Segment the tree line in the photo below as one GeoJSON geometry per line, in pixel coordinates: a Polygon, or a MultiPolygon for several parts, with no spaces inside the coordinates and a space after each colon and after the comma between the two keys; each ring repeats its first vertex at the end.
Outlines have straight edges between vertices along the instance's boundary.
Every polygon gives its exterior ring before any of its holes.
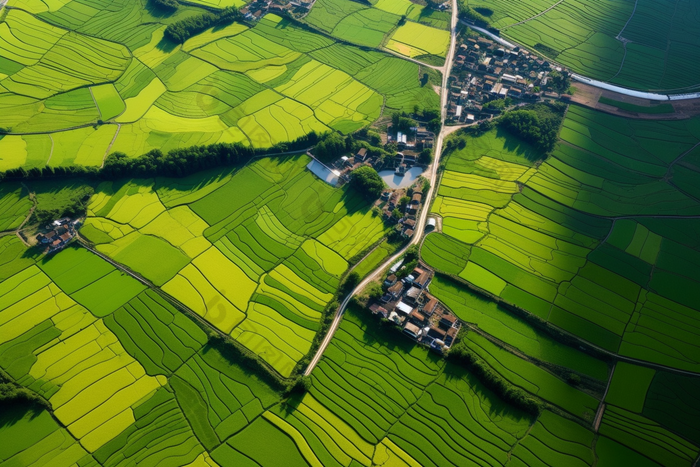
{"type": "Polygon", "coordinates": [[[164,32],[164,37],[169,40],[178,44],[182,44],[190,38],[214,26],[229,24],[241,18],[239,10],[234,7],[228,7],[215,13],[206,13],[196,16],[192,16],[172,23],[167,26],[164,32]]]}
{"type": "Polygon", "coordinates": [[[159,149],[152,150],[138,157],[130,157],[122,152],[115,152],[107,156],[103,167],[69,166],[48,166],[26,169],[22,167],[0,172],[0,181],[45,179],[54,178],[91,178],[107,180],[129,177],[139,178],[161,176],[180,178],[198,171],[219,167],[243,164],[255,157],[294,151],[302,151],[331,136],[327,134],[320,135],[312,132],[289,143],[281,143],[265,149],[257,149],[237,143],[218,143],[171,150],[165,153],[159,149]]]}

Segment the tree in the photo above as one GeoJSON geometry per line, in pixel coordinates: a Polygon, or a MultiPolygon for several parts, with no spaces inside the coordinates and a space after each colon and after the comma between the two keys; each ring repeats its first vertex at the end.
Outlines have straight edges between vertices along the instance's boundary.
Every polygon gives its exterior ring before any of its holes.
{"type": "Polygon", "coordinates": [[[299,376],[296,380],[288,386],[285,392],[285,396],[290,396],[294,394],[304,394],[310,390],[312,385],[311,377],[307,376],[299,376]]]}
{"type": "Polygon", "coordinates": [[[404,261],[407,262],[412,262],[412,261],[417,259],[419,255],[419,249],[418,245],[412,245],[407,249],[405,254],[404,257],[404,261]]]}
{"type": "Polygon", "coordinates": [[[410,132],[412,127],[414,127],[417,125],[414,120],[403,115],[397,112],[392,114],[392,127],[394,131],[400,131],[406,133],[410,132]]]}
{"type": "Polygon", "coordinates": [[[550,83],[550,87],[557,92],[562,93],[567,91],[571,85],[571,79],[568,72],[559,72],[554,70],[549,73],[550,83]]]}
{"type": "Polygon", "coordinates": [[[317,158],[322,161],[327,161],[332,160],[347,152],[346,142],[344,137],[338,133],[331,133],[322,138],[322,139],[316,146],[314,149],[314,153],[317,158]]]}
{"type": "Polygon", "coordinates": [[[395,208],[392,212],[392,216],[397,220],[403,217],[401,211],[397,208],[395,208]]]}
{"type": "Polygon", "coordinates": [[[412,199],[407,196],[403,196],[399,201],[399,209],[401,210],[405,210],[406,207],[411,200],[412,199]]]}
{"type": "Polygon", "coordinates": [[[432,162],[433,158],[432,152],[431,150],[426,148],[422,150],[418,157],[418,161],[419,163],[424,165],[428,165],[432,162]]]}
{"type": "Polygon", "coordinates": [[[434,118],[428,122],[426,126],[426,128],[436,134],[440,132],[441,125],[441,121],[440,118],[434,118]]]}
{"type": "Polygon", "coordinates": [[[343,293],[349,293],[359,284],[360,280],[360,275],[355,271],[351,271],[345,279],[342,285],[342,289],[343,293]]]}
{"type": "Polygon", "coordinates": [[[367,166],[363,166],[352,172],[350,179],[351,186],[361,193],[370,201],[376,200],[381,194],[385,186],[383,179],[378,174],[374,168],[367,166]]]}
{"type": "Polygon", "coordinates": [[[507,113],[500,119],[499,124],[504,129],[530,143],[542,150],[546,152],[551,151],[554,147],[557,141],[558,130],[563,118],[563,114],[566,107],[561,103],[551,104],[541,103],[526,106],[520,109],[511,111],[507,113]]]}
{"type": "Polygon", "coordinates": [[[201,15],[188,17],[170,24],[166,28],[164,32],[164,37],[169,40],[176,43],[181,44],[191,37],[200,33],[211,27],[216,25],[229,23],[240,18],[240,12],[234,7],[227,7],[215,14],[209,13],[205,13],[201,15]]]}

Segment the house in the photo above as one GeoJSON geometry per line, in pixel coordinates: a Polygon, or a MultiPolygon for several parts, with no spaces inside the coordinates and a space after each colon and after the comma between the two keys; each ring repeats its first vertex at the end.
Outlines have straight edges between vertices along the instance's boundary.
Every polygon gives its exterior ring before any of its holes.
{"type": "Polygon", "coordinates": [[[417,206],[421,204],[422,197],[422,193],[418,191],[415,191],[412,196],[411,200],[410,201],[410,205],[415,205],[417,206]]]}
{"type": "Polygon", "coordinates": [[[389,198],[388,204],[388,208],[389,210],[393,210],[396,206],[397,205],[401,195],[402,194],[398,191],[394,191],[389,198]]]}
{"type": "Polygon", "coordinates": [[[434,326],[432,327],[431,327],[427,333],[427,336],[440,341],[444,342],[445,337],[447,332],[443,330],[434,326]]]}
{"type": "Polygon", "coordinates": [[[409,304],[402,301],[397,304],[394,310],[396,312],[402,315],[407,316],[413,311],[413,307],[409,304]]]}
{"type": "Polygon", "coordinates": [[[397,276],[394,274],[390,274],[386,279],[384,282],[384,286],[388,288],[394,286],[397,282],[397,276]]]}
{"type": "Polygon", "coordinates": [[[458,329],[453,327],[449,329],[446,333],[444,341],[446,346],[451,346],[455,339],[458,332],[458,329]]]}
{"type": "Polygon", "coordinates": [[[429,300],[423,305],[422,310],[423,314],[427,316],[431,316],[436,310],[437,309],[438,301],[437,299],[431,296],[429,296],[429,300]]]}
{"type": "Polygon", "coordinates": [[[404,228],[408,228],[413,229],[415,228],[415,223],[416,223],[415,219],[407,218],[406,217],[403,221],[403,224],[404,228]]]}
{"type": "Polygon", "coordinates": [[[416,325],[411,323],[407,323],[404,328],[403,332],[415,339],[417,339],[421,336],[422,332],[422,329],[417,326],[416,325]]]}
{"type": "Polygon", "coordinates": [[[358,161],[362,162],[366,159],[367,155],[367,149],[365,148],[360,148],[355,155],[355,159],[356,163],[358,161]]]}
{"type": "Polygon", "coordinates": [[[414,229],[407,229],[402,232],[402,236],[405,238],[409,238],[413,236],[414,232],[414,229]]]}
{"type": "Polygon", "coordinates": [[[401,282],[396,282],[396,283],[388,288],[387,292],[391,295],[393,299],[398,299],[402,292],[404,288],[403,283],[401,282]]]}
{"type": "Polygon", "coordinates": [[[413,282],[414,286],[420,287],[421,289],[425,289],[430,281],[431,277],[430,273],[426,272],[424,272],[418,276],[413,282]]]}
{"type": "Polygon", "coordinates": [[[414,309],[409,315],[409,320],[413,323],[417,325],[422,327],[426,325],[428,322],[427,318],[417,309],[414,309]]]}
{"type": "Polygon", "coordinates": [[[409,289],[404,298],[408,303],[412,304],[416,304],[418,301],[423,291],[421,288],[417,287],[414,286],[409,289]]]}
{"type": "Polygon", "coordinates": [[[51,243],[57,235],[57,232],[52,230],[44,234],[41,234],[37,235],[37,240],[44,244],[51,243]]]}
{"type": "Polygon", "coordinates": [[[369,308],[372,313],[376,315],[380,315],[383,318],[387,319],[388,317],[388,311],[383,307],[375,303],[376,304],[372,304],[369,308]]]}
{"type": "Polygon", "coordinates": [[[449,314],[443,314],[443,315],[439,321],[439,326],[444,329],[447,330],[453,327],[457,321],[457,317],[453,315],[448,313],[449,314]]]}

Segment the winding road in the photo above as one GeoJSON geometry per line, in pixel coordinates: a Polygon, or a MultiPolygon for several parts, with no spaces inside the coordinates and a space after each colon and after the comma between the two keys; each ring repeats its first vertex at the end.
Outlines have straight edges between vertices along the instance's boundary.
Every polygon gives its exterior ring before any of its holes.
{"type": "Polygon", "coordinates": [[[450,45],[446,56],[446,60],[443,70],[443,76],[441,90],[441,118],[442,128],[436,140],[434,160],[427,170],[423,175],[430,180],[430,187],[416,225],[414,234],[410,242],[403,248],[385,261],[366,277],[348,294],[339,307],[330,327],[314,357],[304,372],[305,377],[310,375],[328,346],[342,319],[346,308],[352,297],[360,292],[370,283],[380,276],[387,267],[397,261],[411,245],[417,245],[421,240],[424,232],[426,219],[429,212],[428,207],[436,189],[437,175],[444,137],[452,131],[444,126],[447,112],[447,86],[452,66],[456,42],[458,18],[457,0],[452,0],[451,36],[450,45]]]}

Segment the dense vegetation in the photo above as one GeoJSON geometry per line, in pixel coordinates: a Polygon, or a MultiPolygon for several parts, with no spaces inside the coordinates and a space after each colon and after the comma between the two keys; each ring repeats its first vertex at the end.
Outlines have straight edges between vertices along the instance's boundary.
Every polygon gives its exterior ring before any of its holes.
{"type": "Polygon", "coordinates": [[[176,43],[181,44],[191,37],[196,35],[214,26],[229,24],[235,20],[240,19],[241,15],[236,7],[228,7],[216,13],[206,13],[196,16],[192,16],[182,20],[169,24],[164,31],[164,36],[169,40],[176,43]]]}
{"type": "Polygon", "coordinates": [[[474,352],[470,349],[461,341],[451,347],[448,355],[448,359],[465,367],[472,373],[479,378],[484,385],[506,402],[517,407],[522,410],[534,415],[538,415],[542,409],[541,402],[525,391],[511,384],[497,373],[474,352]]]}
{"type": "Polygon", "coordinates": [[[157,8],[168,11],[174,11],[178,9],[180,5],[177,0],[149,0],[150,4],[157,8]]]}
{"type": "Polygon", "coordinates": [[[9,180],[57,178],[92,177],[111,180],[124,177],[166,176],[173,177],[183,177],[201,170],[244,163],[257,156],[286,152],[301,151],[327,138],[331,138],[333,134],[320,136],[314,132],[310,133],[290,143],[282,143],[266,149],[256,149],[237,143],[219,143],[203,146],[192,146],[187,148],[170,150],[166,153],[156,149],[135,158],[120,152],[109,154],[102,168],[79,166],[58,167],[48,166],[27,170],[23,168],[11,169],[0,174],[0,180],[9,180]]]}
{"type": "Polygon", "coordinates": [[[352,172],[350,182],[352,186],[365,196],[368,200],[373,201],[379,198],[385,186],[384,182],[375,169],[368,166],[363,166],[352,172]]]}
{"type": "Polygon", "coordinates": [[[546,152],[552,151],[557,141],[558,133],[566,108],[565,104],[557,102],[558,103],[539,103],[526,106],[520,109],[507,112],[500,120],[500,126],[511,133],[519,137],[538,148],[546,152]]]}
{"type": "Polygon", "coordinates": [[[4,410],[2,405],[29,404],[41,408],[50,409],[51,407],[49,403],[45,399],[34,392],[14,382],[8,374],[1,370],[0,371],[0,413],[4,410]]]}

